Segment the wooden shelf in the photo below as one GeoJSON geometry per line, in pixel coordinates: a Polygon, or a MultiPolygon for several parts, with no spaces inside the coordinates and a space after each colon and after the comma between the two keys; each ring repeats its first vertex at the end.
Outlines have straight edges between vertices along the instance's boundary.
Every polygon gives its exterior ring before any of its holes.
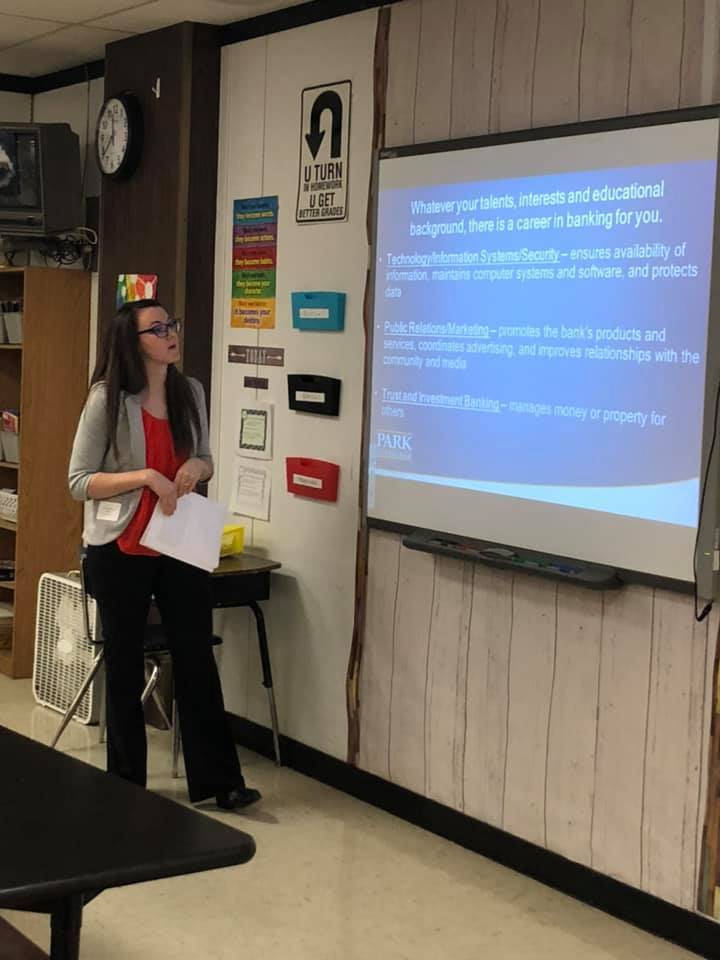
{"type": "Polygon", "coordinates": [[[91,275],[83,271],[30,267],[0,270],[0,300],[24,298],[23,344],[0,344],[0,398],[3,408],[18,410],[23,427],[21,465],[9,463],[0,453],[0,486],[17,488],[22,477],[23,493],[18,503],[17,522],[0,518],[0,556],[17,562],[15,581],[0,580],[0,596],[6,608],[11,604],[14,618],[0,621],[0,673],[16,677],[32,677],[38,583],[43,571],[72,569],[77,563],[76,550],[81,539],[82,509],[67,494],[67,462],[77,424],[87,393],[91,275]]]}

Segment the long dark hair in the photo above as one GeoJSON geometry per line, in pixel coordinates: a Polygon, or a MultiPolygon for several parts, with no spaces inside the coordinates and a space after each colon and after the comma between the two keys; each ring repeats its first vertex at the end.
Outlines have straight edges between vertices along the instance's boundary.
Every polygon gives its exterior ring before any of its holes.
{"type": "MultiPolygon", "coordinates": [[[[163,307],[156,299],[145,299],[123,304],[104,331],[97,362],[92,379],[92,384],[104,382],[106,391],[107,419],[108,436],[114,452],[118,455],[117,438],[117,429],[122,391],[134,395],[142,392],[147,386],[146,368],[140,348],[137,327],[137,316],[139,311],[151,307],[163,307]]],[[[171,364],[167,370],[166,391],[169,424],[176,452],[180,455],[191,454],[194,444],[194,437],[200,433],[200,419],[195,398],[189,380],[171,364]]]]}

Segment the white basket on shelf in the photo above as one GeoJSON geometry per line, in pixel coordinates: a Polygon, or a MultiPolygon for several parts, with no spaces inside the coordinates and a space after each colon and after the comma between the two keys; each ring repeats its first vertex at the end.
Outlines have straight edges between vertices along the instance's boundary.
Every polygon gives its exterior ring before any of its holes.
{"type": "Polygon", "coordinates": [[[8,431],[0,430],[0,439],[2,442],[3,455],[6,462],[15,464],[19,464],[20,438],[19,433],[15,433],[8,431]]]}
{"type": "Polygon", "coordinates": [[[11,491],[0,490],[0,518],[10,521],[17,522],[18,494],[11,491]]]}

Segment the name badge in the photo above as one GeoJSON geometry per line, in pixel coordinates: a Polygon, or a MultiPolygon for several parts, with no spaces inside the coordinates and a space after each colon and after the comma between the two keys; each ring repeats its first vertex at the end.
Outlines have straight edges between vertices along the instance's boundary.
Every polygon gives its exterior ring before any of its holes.
{"type": "Polygon", "coordinates": [[[103,501],[98,504],[96,515],[96,519],[100,521],[115,522],[119,520],[121,509],[121,503],[112,501],[103,501]]]}

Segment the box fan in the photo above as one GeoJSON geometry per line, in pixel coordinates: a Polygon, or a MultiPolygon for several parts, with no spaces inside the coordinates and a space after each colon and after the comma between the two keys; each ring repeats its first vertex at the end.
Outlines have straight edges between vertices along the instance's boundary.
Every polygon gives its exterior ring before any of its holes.
{"type": "MultiPolygon", "coordinates": [[[[92,642],[101,632],[98,613],[93,598],[87,597],[87,614],[84,608],[82,588],[79,573],[62,574],[46,573],[41,576],[38,591],[33,676],[33,692],[37,703],[62,713],[67,710],[89,674],[99,649],[92,642]]],[[[99,718],[104,672],[100,670],[83,697],[73,718],[77,721],[86,724],[98,723],[99,718]]]]}

